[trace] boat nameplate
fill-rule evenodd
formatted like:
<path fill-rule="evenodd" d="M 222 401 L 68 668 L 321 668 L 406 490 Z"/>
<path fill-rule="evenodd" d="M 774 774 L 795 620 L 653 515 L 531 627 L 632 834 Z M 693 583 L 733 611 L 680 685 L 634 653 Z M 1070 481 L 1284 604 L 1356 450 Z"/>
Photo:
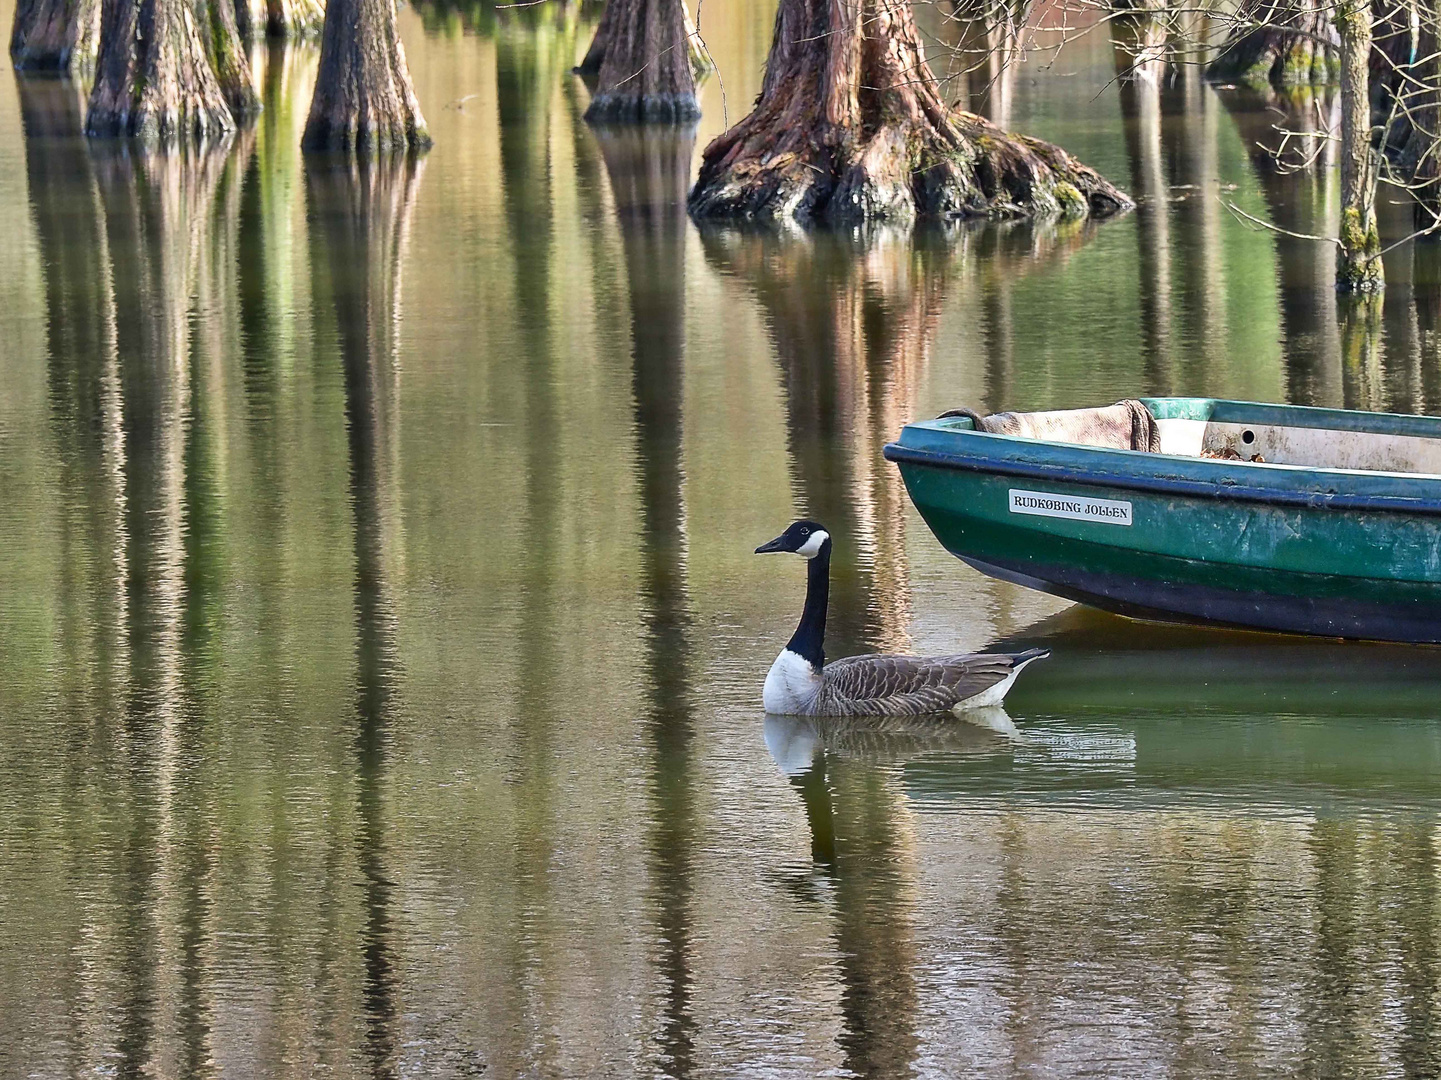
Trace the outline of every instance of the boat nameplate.
<path fill-rule="evenodd" d="M 1012 488 L 1009 492 L 1009 508 L 1011 513 L 1094 522 L 1118 526 L 1132 526 L 1132 502 Z"/>

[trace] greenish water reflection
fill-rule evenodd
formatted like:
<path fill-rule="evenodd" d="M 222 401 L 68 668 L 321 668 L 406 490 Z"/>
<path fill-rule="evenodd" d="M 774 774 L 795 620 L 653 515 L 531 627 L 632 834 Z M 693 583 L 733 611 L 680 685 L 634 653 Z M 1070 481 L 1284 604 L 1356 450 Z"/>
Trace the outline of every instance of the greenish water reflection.
<path fill-rule="evenodd" d="M 1150 58 L 1155 28 L 1121 19 L 1072 44 L 1051 69 L 968 70 L 1006 31 L 921 14 L 930 35 L 963 50 L 947 85 L 973 109 L 1065 144 L 1140 195 L 1136 213 L 1098 227 L 997 226 L 791 237 L 695 229 L 682 205 L 699 150 L 757 89 L 774 9 L 744 2 L 701 16 L 722 76 L 702 87 L 706 116 L 695 131 L 587 129 L 585 88 L 568 75 L 595 13 L 575 7 L 424 6 L 401 17 L 436 150 L 420 162 L 303 161 L 296 148 L 317 60 L 314 48 L 265 47 L 253 59 L 267 108 L 257 127 L 217 153 L 153 159 L 80 139 L 82 95 L 54 80 L 0 81 L 0 324 L 0 1076 L 1125 1075 L 1434 1075 L 1438 1070 L 1438 653 L 1137 626 L 980 578 L 937 549 L 879 450 L 906 420 L 958 405 L 1029 408 L 1180 392 L 1434 412 L 1441 248 L 1410 243 L 1388 254 L 1386 308 L 1372 339 L 1343 350 L 1326 248 L 1247 229 L 1221 201 L 1303 233 L 1325 228 L 1334 211 L 1335 178 L 1316 168 L 1279 174 L 1256 147 L 1294 104 L 1217 91 Z M 819 515 L 838 536 L 830 652 L 1050 644 L 1003 712 L 970 723 L 812 724 L 762 716 L 758 686 L 801 605 L 802 574 L 749 552 L 799 513 Z M 1408 229 L 1405 207 L 1386 207 L 1391 236 Z"/>

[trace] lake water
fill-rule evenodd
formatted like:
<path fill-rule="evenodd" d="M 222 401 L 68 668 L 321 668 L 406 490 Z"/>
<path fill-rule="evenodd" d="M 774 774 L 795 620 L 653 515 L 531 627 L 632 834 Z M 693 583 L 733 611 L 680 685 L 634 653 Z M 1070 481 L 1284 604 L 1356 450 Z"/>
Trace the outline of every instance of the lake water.
<path fill-rule="evenodd" d="M 79 139 L 80 100 L 65 83 L 0 79 L 0 491 L 0 1076 L 1436 1076 L 1441 1067 L 1441 653 L 1131 624 L 981 578 L 938 548 L 879 452 L 905 421 L 964 404 L 985 409 L 1101 404 L 1139 393 L 1210 395 L 1425 412 L 1441 405 L 1441 247 L 1407 243 L 1388 254 L 1385 314 L 1339 331 L 1328 247 L 1255 230 L 1225 205 L 1304 233 L 1328 227 L 1335 177 L 1268 171 L 1252 144 L 1268 132 L 1265 108 L 1178 70 L 1157 84 L 1116 86 L 1117 44 L 1103 28 L 982 93 L 979 76 L 950 84 L 1011 125 L 1057 140 L 1144 198 L 1136 213 L 1104 225 L 774 237 L 695 229 L 681 205 L 699 148 L 756 94 L 774 10 L 761 0 L 704 5 L 700 21 L 718 63 L 698 132 L 591 132 L 584 86 L 568 75 L 597 13 L 553 5 L 402 12 L 410 63 L 437 146 L 420 164 L 349 170 L 296 152 L 317 60 L 310 48 L 256 52 L 267 112 L 226 154 L 152 160 Z M 759 686 L 801 608 L 802 568 L 750 552 L 804 511 L 828 524 L 838 540 L 829 653 L 1050 644 L 990 726 L 956 721 L 816 725 L 763 716 Z M 1410 211 L 1383 198 L 1387 234 L 1405 235 Z"/>

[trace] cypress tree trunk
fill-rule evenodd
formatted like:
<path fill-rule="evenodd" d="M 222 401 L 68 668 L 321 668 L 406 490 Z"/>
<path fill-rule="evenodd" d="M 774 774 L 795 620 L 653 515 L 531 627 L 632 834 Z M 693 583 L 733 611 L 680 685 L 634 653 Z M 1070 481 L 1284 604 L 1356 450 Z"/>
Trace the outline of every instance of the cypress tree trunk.
<path fill-rule="evenodd" d="M 684 0 L 610 0 L 586 59 L 591 62 L 593 54 L 600 53 L 597 86 L 585 119 L 591 122 L 634 123 L 683 123 L 700 116 L 689 52 Z"/>
<path fill-rule="evenodd" d="M 326 9 L 325 0 L 266 0 L 266 32 L 269 36 L 291 38 L 318 36 L 322 31 Z"/>
<path fill-rule="evenodd" d="M 243 40 L 250 41 L 258 37 L 264 32 L 266 24 L 266 7 L 265 0 L 234 0 L 237 29 Z"/>
<path fill-rule="evenodd" d="M 1130 209 L 1131 200 L 1106 180 L 1053 145 L 1029 137 L 1010 135 L 982 118 L 948 108 L 925 61 L 909 0 L 859 0 L 843 5 L 827 0 L 781 0 L 762 91 L 752 114 L 708 145 L 689 204 L 696 217 L 843 222 L 883 219 L 908 220 L 916 216 L 1083 217 Z"/>
<path fill-rule="evenodd" d="M 247 53 L 239 33 L 236 18 L 237 9 L 232 0 L 194 0 L 197 19 L 199 23 L 207 56 L 214 71 L 222 93 L 235 120 L 242 123 L 260 112 L 260 102 L 252 81 Z"/>
<path fill-rule="evenodd" d="M 1213 62 L 1208 66 L 1207 77 L 1218 80 L 1233 80 L 1257 87 L 1269 84 L 1277 87 L 1332 84 L 1338 79 L 1340 65 L 1340 41 L 1331 19 L 1332 7 L 1330 0 L 1244 0 L 1235 15 L 1236 27 Z"/>
<path fill-rule="evenodd" d="M 53 70 L 61 72 L 86 70 L 94 63 L 99 34 L 100 0 L 18 0 L 14 13 L 10 51 L 13 64 L 21 70 Z"/>
<path fill-rule="evenodd" d="M 234 11 L 227 0 L 191 7 L 188 0 L 102 0 L 101 37 L 85 132 L 94 137 L 133 136 L 152 143 L 212 139 L 228 134 L 236 128 L 232 102 L 243 112 L 253 111 L 254 93 L 249 89 L 248 66 L 234 28 Z"/>
<path fill-rule="evenodd" d="M 432 142 L 413 89 L 398 28 L 394 0 L 329 0 L 326 9 L 317 82 L 302 144 L 308 150 L 384 151 L 428 148 Z"/>
<path fill-rule="evenodd" d="M 325 7 L 323 0 L 234 0 L 238 27 L 242 38 L 249 40 L 264 35 L 269 37 L 293 39 L 319 35 L 323 26 Z"/>
<path fill-rule="evenodd" d="M 1372 46 L 1371 15 L 1368 0 L 1340 0 L 1336 9 L 1336 23 L 1340 35 L 1342 63 L 1341 154 L 1342 207 L 1335 287 L 1342 292 L 1375 292 L 1384 288 L 1383 268 L 1379 257 L 1380 243 L 1374 204 L 1377 175 L 1377 156 L 1372 147 L 1368 64 Z"/>

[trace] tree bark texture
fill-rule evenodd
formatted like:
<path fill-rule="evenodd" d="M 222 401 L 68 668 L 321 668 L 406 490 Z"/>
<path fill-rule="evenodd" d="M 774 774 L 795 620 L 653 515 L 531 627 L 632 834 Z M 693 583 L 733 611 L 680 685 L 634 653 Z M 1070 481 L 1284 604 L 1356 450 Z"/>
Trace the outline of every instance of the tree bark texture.
<path fill-rule="evenodd" d="M 592 123 L 686 123 L 700 117 L 690 54 L 684 0 L 609 0 L 586 61 L 599 51 L 601 55 L 594 94 L 585 118 Z"/>
<path fill-rule="evenodd" d="M 1331 0 L 1244 0 L 1235 15 L 1236 27 L 1206 71 L 1210 79 L 1231 80 L 1258 87 L 1268 84 L 1279 87 L 1332 84 L 1338 79 L 1340 66 L 1339 39 L 1331 18 L 1333 8 Z"/>
<path fill-rule="evenodd" d="M 1130 209 L 1132 201 L 1110 182 L 1057 147 L 1034 138 L 1011 135 L 978 116 L 945 106 L 937 83 L 925 61 L 909 0 L 781 0 L 762 90 L 752 113 L 707 146 L 690 202 L 691 214 L 703 218 L 852 223 L 876 219 L 909 220 L 915 217 L 1084 217 Z"/>
<path fill-rule="evenodd" d="M 247 121 L 260 111 L 260 101 L 253 84 L 247 53 L 236 23 L 236 8 L 232 0 L 194 0 L 196 13 L 201 22 L 201 30 L 207 54 L 223 94 L 236 121 Z"/>
<path fill-rule="evenodd" d="M 319 36 L 323 27 L 325 8 L 324 0 L 234 0 L 238 27 L 242 38 L 249 40 L 262 36 L 292 39 Z"/>
<path fill-rule="evenodd" d="M 589 78 L 598 77 L 606 54 L 621 22 L 623 14 L 622 5 L 607 4 L 603 12 L 590 45 L 581 63 L 573 68 L 573 73 Z M 698 29 L 684 0 L 680 0 L 687 49 L 693 80 L 699 85 L 714 69 L 714 64 L 699 35 Z"/>
<path fill-rule="evenodd" d="M 317 82 L 302 143 L 307 150 L 336 150 L 370 152 L 415 150 L 430 147 L 431 140 L 412 85 L 398 28 L 394 0 L 329 0 L 326 9 Z"/>
<path fill-rule="evenodd" d="M 18 0 L 14 13 L 10 51 L 13 64 L 21 70 L 85 71 L 94 63 L 99 34 L 100 0 Z"/>
<path fill-rule="evenodd" d="M 231 0 L 102 0 L 100 43 L 85 132 L 96 137 L 134 136 L 150 143 L 217 139 L 235 130 L 237 116 L 245 117 L 258 111 L 258 100 L 250 83 L 248 63 L 238 37 Z"/>
<path fill-rule="evenodd" d="M 1377 163 L 1371 140 L 1372 125 L 1369 86 L 1369 60 L 1372 44 L 1371 13 L 1368 0 L 1339 0 L 1335 17 L 1341 43 L 1341 167 L 1342 207 L 1335 287 L 1342 292 L 1374 292 L 1385 288 L 1375 207 Z"/>

